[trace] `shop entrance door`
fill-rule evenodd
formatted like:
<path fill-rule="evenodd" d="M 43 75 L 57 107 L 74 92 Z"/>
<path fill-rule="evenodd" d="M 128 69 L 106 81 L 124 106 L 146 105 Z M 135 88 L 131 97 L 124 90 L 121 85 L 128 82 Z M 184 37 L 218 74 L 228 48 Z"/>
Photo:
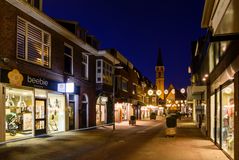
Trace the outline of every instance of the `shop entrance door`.
<path fill-rule="evenodd" d="M 47 134 L 46 133 L 46 100 L 42 99 L 35 99 L 35 107 L 36 105 L 35 112 L 35 135 Z"/>
<path fill-rule="evenodd" d="M 75 103 L 73 102 L 69 102 L 69 111 L 68 109 L 69 115 L 69 130 L 71 130 L 75 129 L 75 122 L 74 124 L 75 120 Z"/>

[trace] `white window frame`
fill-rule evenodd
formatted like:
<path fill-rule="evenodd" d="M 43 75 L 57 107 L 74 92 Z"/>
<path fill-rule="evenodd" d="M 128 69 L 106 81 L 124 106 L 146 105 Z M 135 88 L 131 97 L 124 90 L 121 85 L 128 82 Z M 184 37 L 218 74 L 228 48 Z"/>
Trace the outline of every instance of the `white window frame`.
<path fill-rule="evenodd" d="M 16 40 L 17 38 L 16 42 L 16 58 L 19 59 L 26 61 L 30 63 L 36 64 L 47 68 L 51 68 L 51 34 L 40 28 L 24 19 L 18 16 L 17 17 L 17 27 L 18 25 L 18 19 L 19 19 L 25 22 L 25 36 L 24 34 L 25 38 L 25 58 L 18 57 L 18 39 L 17 39 L 18 34 L 22 34 L 18 32 L 18 29 L 17 31 Z M 38 41 L 36 42 L 41 43 L 42 51 L 43 54 L 44 52 L 44 46 L 45 46 L 49 47 L 48 58 L 48 66 L 45 66 L 44 63 L 44 56 L 45 55 L 41 54 L 41 61 L 42 59 L 41 63 L 39 63 L 29 60 L 28 57 L 29 53 L 28 52 L 28 42 L 29 44 L 28 40 L 29 38 L 28 31 L 28 26 L 32 26 L 41 31 L 41 33 L 43 37 L 42 36 L 42 40 L 41 42 L 37 40 L 34 41 Z M 47 34 L 49 37 L 49 45 L 44 44 L 44 34 Z M 34 39 L 33 37 L 30 39 Z"/>
<path fill-rule="evenodd" d="M 70 45 L 66 43 L 64 43 L 64 48 L 65 46 L 71 49 L 71 56 L 65 53 L 65 50 L 64 53 L 64 58 L 66 56 L 71 58 L 72 61 L 71 66 L 71 73 L 69 73 L 65 72 L 65 65 L 64 68 L 64 72 L 67 74 L 73 75 L 73 62 L 74 58 L 73 54 L 74 52 L 73 51 L 73 47 Z M 65 59 L 64 60 L 65 62 Z"/>
<path fill-rule="evenodd" d="M 82 53 L 82 60 L 84 55 L 85 56 L 87 61 L 86 63 L 82 61 L 82 64 L 85 65 L 85 75 L 81 75 L 84 77 L 82 78 L 88 79 L 89 77 L 89 72 L 88 74 L 89 70 L 89 55 L 85 53 Z"/>
<path fill-rule="evenodd" d="M 96 83 L 103 83 L 103 60 L 101 59 L 97 59 L 96 62 Z M 101 65 L 99 66 L 98 67 L 98 62 L 101 62 Z M 100 71 L 102 72 L 98 73 L 98 69 L 102 70 Z M 99 81 L 98 78 L 102 79 Z"/>

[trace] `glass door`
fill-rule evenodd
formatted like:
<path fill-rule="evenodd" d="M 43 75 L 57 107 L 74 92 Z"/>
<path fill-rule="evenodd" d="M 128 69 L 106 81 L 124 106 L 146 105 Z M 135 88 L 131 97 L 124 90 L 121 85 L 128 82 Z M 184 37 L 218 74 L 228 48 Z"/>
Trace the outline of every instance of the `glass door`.
<path fill-rule="evenodd" d="M 69 114 L 69 130 L 71 130 L 75 129 L 75 122 L 74 124 L 75 120 L 75 106 L 74 108 L 75 104 L 74 102 L 69 102 L 69 106 L 68 110 Z"/>
<path fill-rule="evenodd" d="M 46 133 L 46 100 L 40 99 L 36 99 L 35 102 L 35 107 L 36 105 L 35 112 L 35 135 L 47 134 Z"/>

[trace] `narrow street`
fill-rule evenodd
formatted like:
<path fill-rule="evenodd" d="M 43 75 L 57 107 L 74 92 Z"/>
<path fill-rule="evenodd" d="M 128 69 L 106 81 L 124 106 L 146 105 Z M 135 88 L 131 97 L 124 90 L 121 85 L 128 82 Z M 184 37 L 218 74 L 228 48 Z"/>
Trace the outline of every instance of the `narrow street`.
<path fill-rule="evenodd" d="M 116 130 L 112 132 L 112 126 L 100 127 L 96 129 L 84 131 L 71 131 L 41 138 L 36 138 L 15 142 L 5 144 L 0 146 L 0 160 L 42 160 L 46 159 L 57 160 L 120 160 L 157 160 L 210 160 L 214 159 L 221 160 L 227 160 L 227 157 L 210 141 L 204 137 L 190 120 L 183 120 L 178 122 L 177 133 L 176 137 L 165 137 L 164 133 L 165 125 L 164 120 L 162 117 L 160 120 L 152 121 L 137 121 L 137 126 L 129 126 L 127 122 L 116 124 Z"/>

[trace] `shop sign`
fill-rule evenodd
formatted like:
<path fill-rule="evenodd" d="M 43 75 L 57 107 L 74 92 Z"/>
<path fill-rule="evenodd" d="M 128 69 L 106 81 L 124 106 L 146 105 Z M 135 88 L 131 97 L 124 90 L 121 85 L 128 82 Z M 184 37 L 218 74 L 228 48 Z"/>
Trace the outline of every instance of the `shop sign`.
<path fill-rule="evenodd" d="M 74 93 L 75 89 L 74 83 L 58 83 L 57 86 L 57 90 L 58 92 L 67 93 Z"/>
<path fill-rule="evenodd" d="M 5 83 L 9 83 L 10 85 L 19 87 L 22 86 L 27 86 L 36 88 L 45 89 L 61 92 L 61 91 L 59 90 L 65 90 L 61 93 L 80 93 L 80 88 L 79 86 L 75 86 L 74 83 L 64 83 L 60 83 L 56 81 L 48 79 L 41 77 L 33 76 L 25 74 L 21 74 L 17 69 L 14 69 L 11 71 L 3 69 L 0 69 L 0 78 L 1 82 Z M 63 89 L 62 86 L 64 84 L 65 85 Z"/>
<path fill-rule="evenodd" d="M 43 89 L 47 89 L 57 91 L 57 84 L 58 82 L 51 80 L 40 77 L 33 76 L 25 74 L 21 74 L 17 69 L 14 69 L 11 71 L 3 69 L 1 69 L 1 82 L 8 83 L 13 86 L 18 86 L 18 87 L 22 86 L 26 86 Z"/>
<path fill-rule="evenodd" d="M 40 78 L 30 77 L 32 76 L 27 75 L 27 82 L 28 84 L 37 85 L 44 87 L 47 87 L 48 85 L 48 81 L 44 79 Z"/>
<path fill-rule="evenodd" d="M 23 79 L 23 75 L 16 69 L 14 69 L 7 74 L 8 76 L 7 75 L 10 84 L 13 86 L 17 86 L 18 87 L 22 86 Z"/>
<path fill-rule="evenodd" d="M 74 87 L 75 89 L 74 84 L 74 83 L 66 83 L 66 93 L 74 93 Z"/>
<path fill-rule="evenodd" d="M 58 83 L 57 87 L 57 91 L 60 92 L 65 93 L 66 87 L 65 83 Z"/>

